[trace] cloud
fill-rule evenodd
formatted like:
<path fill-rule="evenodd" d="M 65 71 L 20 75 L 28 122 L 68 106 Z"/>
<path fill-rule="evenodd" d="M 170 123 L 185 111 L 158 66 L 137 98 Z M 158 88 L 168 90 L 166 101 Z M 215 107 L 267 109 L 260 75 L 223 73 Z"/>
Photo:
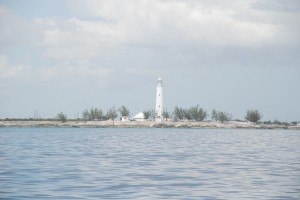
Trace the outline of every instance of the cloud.
<path fill-rule="evenodd" d="M 247 12 L 248 18 L 258 19 L 261 13 L 252 9 L 251 1 L 242 1 L 236 0 L 229 3 L 222 3 L 222 1 L 182 1 L 178 0 L 168 1 L 155 0 L 151 1 L 139 0 L 121 1 L 123 0 L 108 1 L 102 0 L 98 1 L 80 1 L 72 2 L 72 6 L 75 13 L 79 9 L 81 14 L 91 15 L 106 23 L 111 25 L 118 34 L 122 38 L 124 43 L 128 43 L 141 44 L 141 43 L 164 44 L 168 45 L 172 43 L 176 45 L 180 45 L 187 44 L 191 45 L 196 44 L 215 45 L 219 46 L 230 45 L 241 45 L 243 46 L 262 45 L 277 37 L 277 26 L 273 24 L 258 20 L 245 20 L 237 18 Z"/>
<path fill-rule="evenodd" d="M 185 0 L 155 0 L 151 1 L 141 0 L 130 0 L 126 1 L 118 0 L 111 1 L 101 0 L 77 1 L 70 1 L 68 5 L 75 16 L 70 18 L 49 17 L 45 18 L 35 18 L 31 20 L 23 20 L 6 7 L 0 6 L 1 22 L 1 32 L 3 41 L 18 40 L 24 41 L 39 48 L 43 57 L 39 71 L 45 71 L 44 75 L 52 70 L 52 65 L 62 69 L 72 67 L 73 69 L 87 67 L 81 63 L 90 63 L 91 71 L 113 69 L 119 70 L 125 67 L 127 72 L 144 74 L 152 72 L 157 73 L 157 66 L 175 66 L 179 63 L 193 65 L 199 62 L 199 56 L 203 65 L 213 63 L 211 59 L 233 60 L 232 53 L 230 58 L 225 58 L 227 50 L 235 49 L 238 53 L 241 49 L 251 53 L 252 49 L 265 49 L 289 45 L 299 44 L 298 36 L 300 32 L 299 28 L 294 19 L 300 16 L 298 12 L 283 12 L 275 10 L 269 13 L 262 9 L 270 1 L 243 1 L 239 0 L 227 1 L 213 0 L 207 1 Z M 28 38 L 23 36 L 23 29 Z M 141 67 L 145 70 L 135 70 Z M 102 73 L 108 75 L 117 73 Z"/>
<path fill-rule="evenodd" d="M 253 7 L 259 9 L 271 11 L 290 12 L 299 12 L 300 10 L 300 2 L 296 0 L 261 0 L 253 3 Z"/>
<path fill-rule="evenodd" d="M 141 0 L 130 0 L 126 1 L 118 0 L 111 1 L 101 0 L 92 0 L 86 1 L 78 0 L 67 3 L 75 16 L 70 18 L 49 17 L 45 18 L 36 18 L 30 21 L 18 17 L 9 9 L 3 6 L 0 7 L 1 21 L 1 42 L 13 41 L 18 44 L 23 42 L 40 47 L 45 59 L 56 61 L 65 65 L 80 63 L 85 60 L 94 61 L 114 59 L 121 51 L 131 51 L 134 55 L 136 49 L 150 49 L 150 51 L 177 49 L 184 51 L 188 49 L 206 49 L 236 47 L 259 48 L 270 45 L 287 45 L 299 43 L 300 28 L 295 23 L 295 18 L 299 18 L 299 12 L 281 12 L 276 9 L 272 12 L 265 12 L 266 5 L 286 5 L 290 8 L 291 1 L 284 3 L 278 0 L 273 3 L 269 1 L 245 1 L 235 0 L 228 2 L 216 0 L 206 1 L 184 0 L 155 0 L 151 1 Z"/>
<path fill-rule="evenodd" d="M 26 19 L 18 16 L 10 9 L 7 7 L 0 5 L 0 44 L 3 45 L 19 45 L 23 44 L 30 45 L 37 45 L 39 38 L 40 40 L 39 35 L 40 31 L 38 26 L 31 20 Z"/>
<path fill-rule="evenodd" d="M 93 58 L 98 56 L 100 54 L 105 55 L 115 43 L 117 37 L 112 27 L 101 22 L 93 21 L 82 21 L 75 17 L 74 17 L 64 21 L 57 19 L 37 19 L 35 22 L 44 27 L 43 35 L 43 39 L 41 44 L 46 50 L 45 56 L 46 58 L 62 60 L 69 61 L 75 61 Z"/>
<path fill-rule="evenodd" d="M 299 43 L 300 28 L 295 19 L 299 18 L 299 12 L 290 11 L 295 4 L 290 1 L 284 2 L 279 0 L 273 1 L 235 0 L 228 2 L 217 0 L 204 1 L 188 0 L 154 0 L 150 1 L 144 0 L 115 0 L 111 1 L 101 0 L 75 0 L 67 4 L 75 16 L 67 19 L 58 17 L 36 18 L 30 22 L 14 15 L 12 11 L 4 6 L 0 6 L 1 24 L 0 34 L 1 42 L 15 40 L 29 42 L 33 45 L 38 44 L 42 49 L 44 58 L 64 63 L 79 63 L 85 60 L 104 59 L 110 58 L 126 48 L 145 48 L 150 49 L 154 48 L 165 49 L 186 49 L 225 48 L 234 46 L 241 47 L 259 48 L 270 45 L 287 45 Z M 273 9 L 273 7 L 282 7 L 282 5 L 289 8 L 283 12 L 279 9 Z M 274 12 L 264 12 L 266 7 L 270 8 Z"/>
<path fill-rule="evenodd" d="M 28 69 L 29 68 L 23 65 L 14 65 L 10 64 L 6 56 L 4 55 L 0 55 L 0 80 L 2 80 L 17 76 L 17 75 L 22 73 L 23 71 Z"/>
<path fill-rule="evenodd" d="M 213 102 L 220 106 L 246 104 L 251 105 L 252 98 L 235 100 L 238 93 L 240 97 L 255 96 L 259 93 L 264 94 L 273 87 L 287 92 L 286 88 L 296 91 L 298 80 L 295 76 L 299 70 L 299 37 L 300 33 L 299 16 L 298 1 L 264 0 L 200 0 L 71 0 L 66 5 L 70 12 L 60 15 L 45 7 L 37 5 L 22 6 L 9 3 L 10 8 L 0 5 L 0 64 L 1 94 L 14 94 L 6 99 L 7 105 L 17 108 L 34 108 L 37 103 L 44 103 L 46 108 L 58 99 L 57 106 L 70 106 L 70 110 L 74 110 L 84 102 L 88 105 L 95 104 L 112 105 L 122 102 L 142 107 L 151 106 L 152 88 L 155 95 L 155 80 L 159 75 L 166 80 L 166 92 L 169 92 L 169 106 L 182 102 L 190 104 L 198 103 L 204 105 L 215 106 Z M 271 107 L 274 111 L 283 104 L 296 106 L 299 95 L 286 99 L 284 103 L 274 94 L 257 100 L 259 106 L 263 100 L 267 105 L 278 100 L 278 105 Z M 250 92 L 244 88 L 244 81 L 251 82 L 254 77 L 260 81 L 249 85 Z M 25 106 L 15 106 L 22 97 L 29 98 Z M 226 102 L 218 102 L 224 95 L 231 98 Z M 62 2 L 56 1 L 53 7 L 60 7 Z M 190 98 L 191 92 L 185 88 L 193 88 L 193 98 Z M 43 15 L 37 15 L 33 10 L 38 10 Z M 290 104 L 287 99 L 291 99 L 296 103 Z M 137 104 L 135 97 L 141 97 Z M 9 107 L 2 103 L 2 108 Z M 236 85 L 236 90 L 230 89 Z M 36 99 L 41 96 L 44 100 Z M 17 12 L 21 9 L 25 12 Z M 283 88 L 282 83 L 287 84 Z"/>
<path fill-rule="evenodd" d="M 6 7 L 0 5 L 0 41 L 3 45 L 3 43 L 7 43 L 8 41 L 12 41 L 17 39 L 16 34 L 18 28 L 15 24 L 15 22 L 19 20 L 18 17 L 12 14 L 11 10 Z"/>

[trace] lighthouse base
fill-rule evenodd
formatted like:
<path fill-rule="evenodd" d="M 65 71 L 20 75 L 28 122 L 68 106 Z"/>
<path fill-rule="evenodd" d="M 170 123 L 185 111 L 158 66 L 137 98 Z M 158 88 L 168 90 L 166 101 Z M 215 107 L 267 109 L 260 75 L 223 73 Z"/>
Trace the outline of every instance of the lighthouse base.
<path fill-rule="evenodd" d="M 158 116 L 155 118 L 155 122 L 162 122 L 163 120 L 164 119 L 160 116 Z"/>

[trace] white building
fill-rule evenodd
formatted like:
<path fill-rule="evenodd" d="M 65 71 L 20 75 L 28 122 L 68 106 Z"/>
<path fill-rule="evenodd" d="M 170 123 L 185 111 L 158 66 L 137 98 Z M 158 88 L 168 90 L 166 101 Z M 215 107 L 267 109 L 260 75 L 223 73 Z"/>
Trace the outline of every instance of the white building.
<path fill-rule="evenodd" d="M 162 121 L 163 117 L 163 88 L 162 80 L 160 77 L 157 82 L 156 97 L 156 108 L 155 110 L 156 114 L 155 121 L 160 122 Z"/>
<path fill-rule="evenodd" d="M 121 119 L 122 122 L 125 122 L 130 121 L 128 116 L 122 116 Z"/>
<path fill-rule="evenodd" d="M 132 118 L 132 120 L 137 121 L 145 121 L 145 117 L 143 112 L 141 112 L 139 113 Z"/>

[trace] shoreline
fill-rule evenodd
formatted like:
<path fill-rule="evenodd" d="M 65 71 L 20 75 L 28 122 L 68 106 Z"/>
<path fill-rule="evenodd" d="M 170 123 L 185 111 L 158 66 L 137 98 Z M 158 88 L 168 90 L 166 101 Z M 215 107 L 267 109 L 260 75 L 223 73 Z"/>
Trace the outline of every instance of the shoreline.
<path fill-rule="evenodd" d="M 33 127 L 42 128 L 212 128 L 235 129 L 281 129 L 300 130 L 300 126 L 285 125 L 269 124 L 257 124 L 249 122 L 240 122 L 236 121 L 222 122 L 199 122 L 191 121 L 169 122 L 164 122 L 144 121 L 140 122 L 138 121 L 125 121 L 127 122 L 119 121 L 115 121 L 109 120 L 107 121 L 68 121 L 64 122 L 56 121 L 0 121 L 0 128 L 6 128 L 10 127 L 15 128 L 35 128 Z"/>

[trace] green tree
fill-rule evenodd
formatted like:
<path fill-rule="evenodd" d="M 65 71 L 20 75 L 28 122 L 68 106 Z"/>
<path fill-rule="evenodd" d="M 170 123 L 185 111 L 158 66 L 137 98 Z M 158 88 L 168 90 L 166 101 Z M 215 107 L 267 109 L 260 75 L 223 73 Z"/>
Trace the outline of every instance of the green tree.
<path fill-rule="evenodd" d="M 151 111 L 149 110 L 147 111 L 143 111 L 143 112 L 145 119 L 149 119 L 151 115 Z"/>
<path fill-rule="evenodd" d="M 150 119 L 153 120 L 155 119 L 157 114 L 155 110 L 153 109 L 151 109 L 150 112 Z"/>
<path fill-rule="evenodd" d="M 293 121 L 290 123 L 294 126 L 298 125 L 297 124 L 297 121 Z"/>
<path fill-rule="evenodd" d="M 113 120 L 118 117 L 117 111 L 114 105 L 113 107 L 108 110 L 106 114 L 106 116 L 108 119 L 112 119 Z"/>
<path fill-rule="evenodd" d="M 166 109 L 165 109 L 162 114 L 162 115 L 165 119 L 169 119 L 171 116 L 170 112 Z"/>
<path fill-rule="evenodd" d="M 89 112 L 87 109 L 83 111 L 82 116 L 83 119 L 86 120 L 103 120 L 103 111 L 101 109 L 95 108 L 91 108 Z"/>
<path fill-rule="evenodd" d="M 227 113 L 228 112 L 222 111 L 218 111 L 214 109 L 212 111 L 212 117 L 211 115 L 212 120 L 217 121 L 219 121 L 223 123 L 225 121 L 230 121 L 232 119 L 232 115 Z"/>
<path fill-rule="evenodd" d="M 145 119 L 152 120 L 154 120 L 156 116 L 156 113 L 154 109 L 149 110 L 143 111 L 143 112 Z"/>
<path fill-rule="evenodd" d="M 126 115 L 128 117 L 130 113 L 129 110 L 126 106 L 122 105 L 118 110 L 120 114 L 121 117 L 125 117 Z"/>
<path fill-rule="evenodd" d="M 177 120 L 182 120 L 184 119 L 189 120 L 202 121 L 207 118 L 208 115 L 207 112 L 203 109 L 198 106 L 200 105 L 196 105 L 186 109 L 176 106 L 174 109 L 173 115 L 176 121 Z"/>
<path fill-rule="evenodd" d="M 214 108 L 212 111 L 211 118 L 213 121 L 218 121 L 218 113 Z"/>
<path fill-rule="evenodd" d="M 205 109 L 200 108 L 199 105 L 195 105 L 197 106 L 192 106 L 191 108 L 187 109 L 186 113 L 187 111 L 189 114 L 188 116 L 192 119 L 196 121 L 203 121 L 207 116 L 207 112 L 203 110 Z"/>
<path fill-rule="evenodd" d="M 64 121 L 65 123 L 67 119 L 67 115 L 62 112 L 61 112 L 57 114 L 57 119 L 64 123 Z"/>
<path fill-rule="evenodd" d="M 252 110 L 248 110 L 246 114 L 245 119 L 251 122 L 257 123 L 263 116 L 261 114 L 258 110 L 250 109 Z"/>
<path fill-rule="evenodd" d="M 91 108 L 90 113 L 90 119 L 93 120 L 101 120 L 103 116 L 103 111 L 100 109 L 96 108 L 92 109 L 94 108 Z"/>
<path fill-rule="evenodd" d="M 82 118 L 85 120 L 89 120 L 89 111 L 86 109 L 85 109 L 82 114 Z"/>
<path fill-rule="evenodd" d="M 184 109 L 180 107 L 176 106 L 175 106 L 173 114 L 175 119 L 178 120 L 183 120 L 184 118 Z"/>
<path fill-rule="evenodd" d="M 192 118 L 192 113 L 190 109 L 183 109 L 183 115 L 184 119 L 186 119 L 190 121 L 191 119 L 192 121 L 193 116 Z"/>
<path fill-rule="evenodd" d="M 217 120 L 223 123 L 225 121 L 230 121 L 232 118 L 232 116 L 224 111 L 219 111 L 218 114 L 218 119 Z"/>

